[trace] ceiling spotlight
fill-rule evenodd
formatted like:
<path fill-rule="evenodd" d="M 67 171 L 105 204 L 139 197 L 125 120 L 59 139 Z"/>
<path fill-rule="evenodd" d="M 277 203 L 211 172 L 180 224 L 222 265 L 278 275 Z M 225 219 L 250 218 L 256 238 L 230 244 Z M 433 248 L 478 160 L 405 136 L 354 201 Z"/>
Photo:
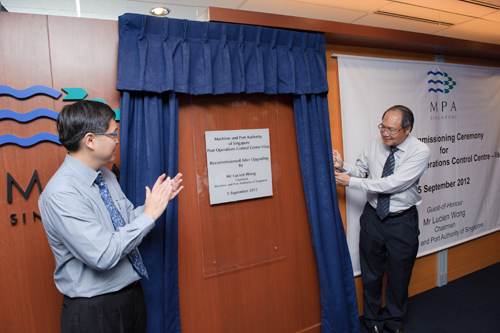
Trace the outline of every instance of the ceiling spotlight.
<path fill-rule="evenodd" d="M 154 7 L 156 8 L 152 8 L 150 11 L 151 14 L 157 16 L 167 16 L 171 11 L 170 9 L 163 7 Z"/>

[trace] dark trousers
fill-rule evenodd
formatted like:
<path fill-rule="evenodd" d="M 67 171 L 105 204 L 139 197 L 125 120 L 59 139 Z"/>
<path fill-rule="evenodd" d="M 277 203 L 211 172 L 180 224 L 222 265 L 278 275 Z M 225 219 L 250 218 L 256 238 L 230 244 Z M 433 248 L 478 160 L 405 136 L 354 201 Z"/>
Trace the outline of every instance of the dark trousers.
<path fill-rule="evenodd" d="M 72 298 L 64 296 L 62 308 L 61 321 L 61 333 L 72 333 L 76 332 L 81 333 L 131 333 L 146 332 L 147 317 L 146 306 L 142 289 L 139 280 L 119 291 L 89 298 Z"/>
<path fill-rule="evenodd" d="M 382 220 L 376 215 L 376 211 L 368 202 L 360 218 L 360 261 L 363 291 L 363 299 L 365 323 L 367 327 L 377 326 L 381 328 L 385 327 L 392 330 L 402 327 L 402 318 L 407 315 L 408 288 L 419 245 L 418 238 L 419 233 L 417 208 L 413 207 L 396 216 L 389 216 Z M 382 310 L 382 282 L 385 270 L 387 275 L 387 286 L 385 295 L 386 307 Z"/>

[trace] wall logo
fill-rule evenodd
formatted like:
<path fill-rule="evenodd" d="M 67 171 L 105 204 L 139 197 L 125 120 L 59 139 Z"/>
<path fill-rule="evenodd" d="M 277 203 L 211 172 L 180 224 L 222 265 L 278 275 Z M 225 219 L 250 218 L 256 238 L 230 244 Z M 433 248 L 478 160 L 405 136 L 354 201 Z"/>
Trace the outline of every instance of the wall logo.
<path fill-rule="evenodd" d="M 62 93 L 46 86 L 38 85 L 22 90 L 18 90 L 4 85 L 0 85 L 0 95 L 9 95 L 19 99 L 25 99 L 40 94 L 46 95 L 56 99 L 60 97 Z M 58 113 L 52 110 L 42 108 L 38 108 L 26 113 L 18 113 L 12 110 L 6 109 L 0 110 L 0 121 L 4 119 L 11 119 L 22 123 L 26 123 L 41 117 L 46 117 L 57 121 Z M 7 144 L 15 144 L 23 147 L 27 147 L 35 145 L 43 141 L 49 141 L 60 145 L 61 144 L 57 135 L 43 132 L 34 135 L 28 138 L 20 138 L 14 135 L 7 134 L 5 135 L 0 135 L 0 146 Z M 62 101 L 79 100 L 83 99 L 87 96 L 87 92 L 81 88 L 62 88 L 67 94 Z M 119 109 L 113 111 L 115 111 L 117 121 L 119 121 Z M 87 99 L 102 102 L 107 104 L 103 99 Z"/>
<path fill-rule="evenodd" d="M 441 93 L 447 94 L 455 87 L 457 83 L 445 72 L 437 71 L 434 72 L 430 70 L 427 74 L 428 80 L 428 85 L 429 87 L 428 92 Z"/>
<path fill-rule="evenodd" d="M 9 95 L 19 99 L 29 98 L 38 94 L 43 94 L 56 99 L 60 97 L 61 93 L 53 89 L 44 86 L 38 85 L 22 90 L 17 90 L 7 86 L 2 85 L 0 88 L 0 95 Z M 34 145 L 42 141 L 49 141 L 60 144 L 58 137 L 54 134 L 42 132 L 28 138 L 20 138 L 14 135 L 0 135 L 0 146 L 10 143 L 25 147 Z M 40 117 L 48 117 L 53 119 L 57 119 L 57 112 L 43 108 L 38 108 L 25 114 L 17 113 L 11 110 L 6 109 L 0 110 L 0 120 L 5 119 L 12 119 L 24 123 Z"/>

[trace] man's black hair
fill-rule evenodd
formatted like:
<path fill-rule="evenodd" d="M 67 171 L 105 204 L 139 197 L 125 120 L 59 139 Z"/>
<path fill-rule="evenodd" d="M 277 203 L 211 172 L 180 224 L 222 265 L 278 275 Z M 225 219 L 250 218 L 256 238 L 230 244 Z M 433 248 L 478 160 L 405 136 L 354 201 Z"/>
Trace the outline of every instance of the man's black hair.
<path fill-rule="evenodd" d="M 413 129 L 414 121 L 414 117 L 413 113 L 408 107 L 401 105 L 396 105 L 391 107 L 385 111 L 382 117 L 382 121 L 388 111 L 397 111 L 402 115 L 402 119 L 401 126 L 405 131 L 409 126 L 411 126 L 410 133 Z"/>
<path fill-rule="evenodd" d="M 82 100 L 72 104 L 64 106 L 57 119 L 57 129 L 59 133 L 59 140 L 64 147 L 71 152 L 79 151 L 81 140 L 87 133 L 104 133 L 108 128 L 111 119 L 115 119 L 115 113 L 108 105 L 96 101 Z"/>

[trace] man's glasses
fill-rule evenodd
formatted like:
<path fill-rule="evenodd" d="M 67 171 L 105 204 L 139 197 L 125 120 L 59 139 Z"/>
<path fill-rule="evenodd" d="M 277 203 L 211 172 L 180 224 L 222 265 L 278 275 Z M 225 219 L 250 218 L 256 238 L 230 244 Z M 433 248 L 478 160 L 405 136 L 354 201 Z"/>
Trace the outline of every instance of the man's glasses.
<path fill-rule="evenodd" d="M 91 133 L 94 135 L 104 135 L 117 138 L 118 136 L 118 130 L 114 131 L 116 132 L 110 133 Z"/>
<path fill-rule="evenodd" d="M 381 124 L 379 124 L 378 127 L 381 133 L 386 132 L 390 135 L 393 135 L 397 133 L 403 129 L 404 128 L 401 128 L 397 130 L 389 128 L 386 127 Z"/>

